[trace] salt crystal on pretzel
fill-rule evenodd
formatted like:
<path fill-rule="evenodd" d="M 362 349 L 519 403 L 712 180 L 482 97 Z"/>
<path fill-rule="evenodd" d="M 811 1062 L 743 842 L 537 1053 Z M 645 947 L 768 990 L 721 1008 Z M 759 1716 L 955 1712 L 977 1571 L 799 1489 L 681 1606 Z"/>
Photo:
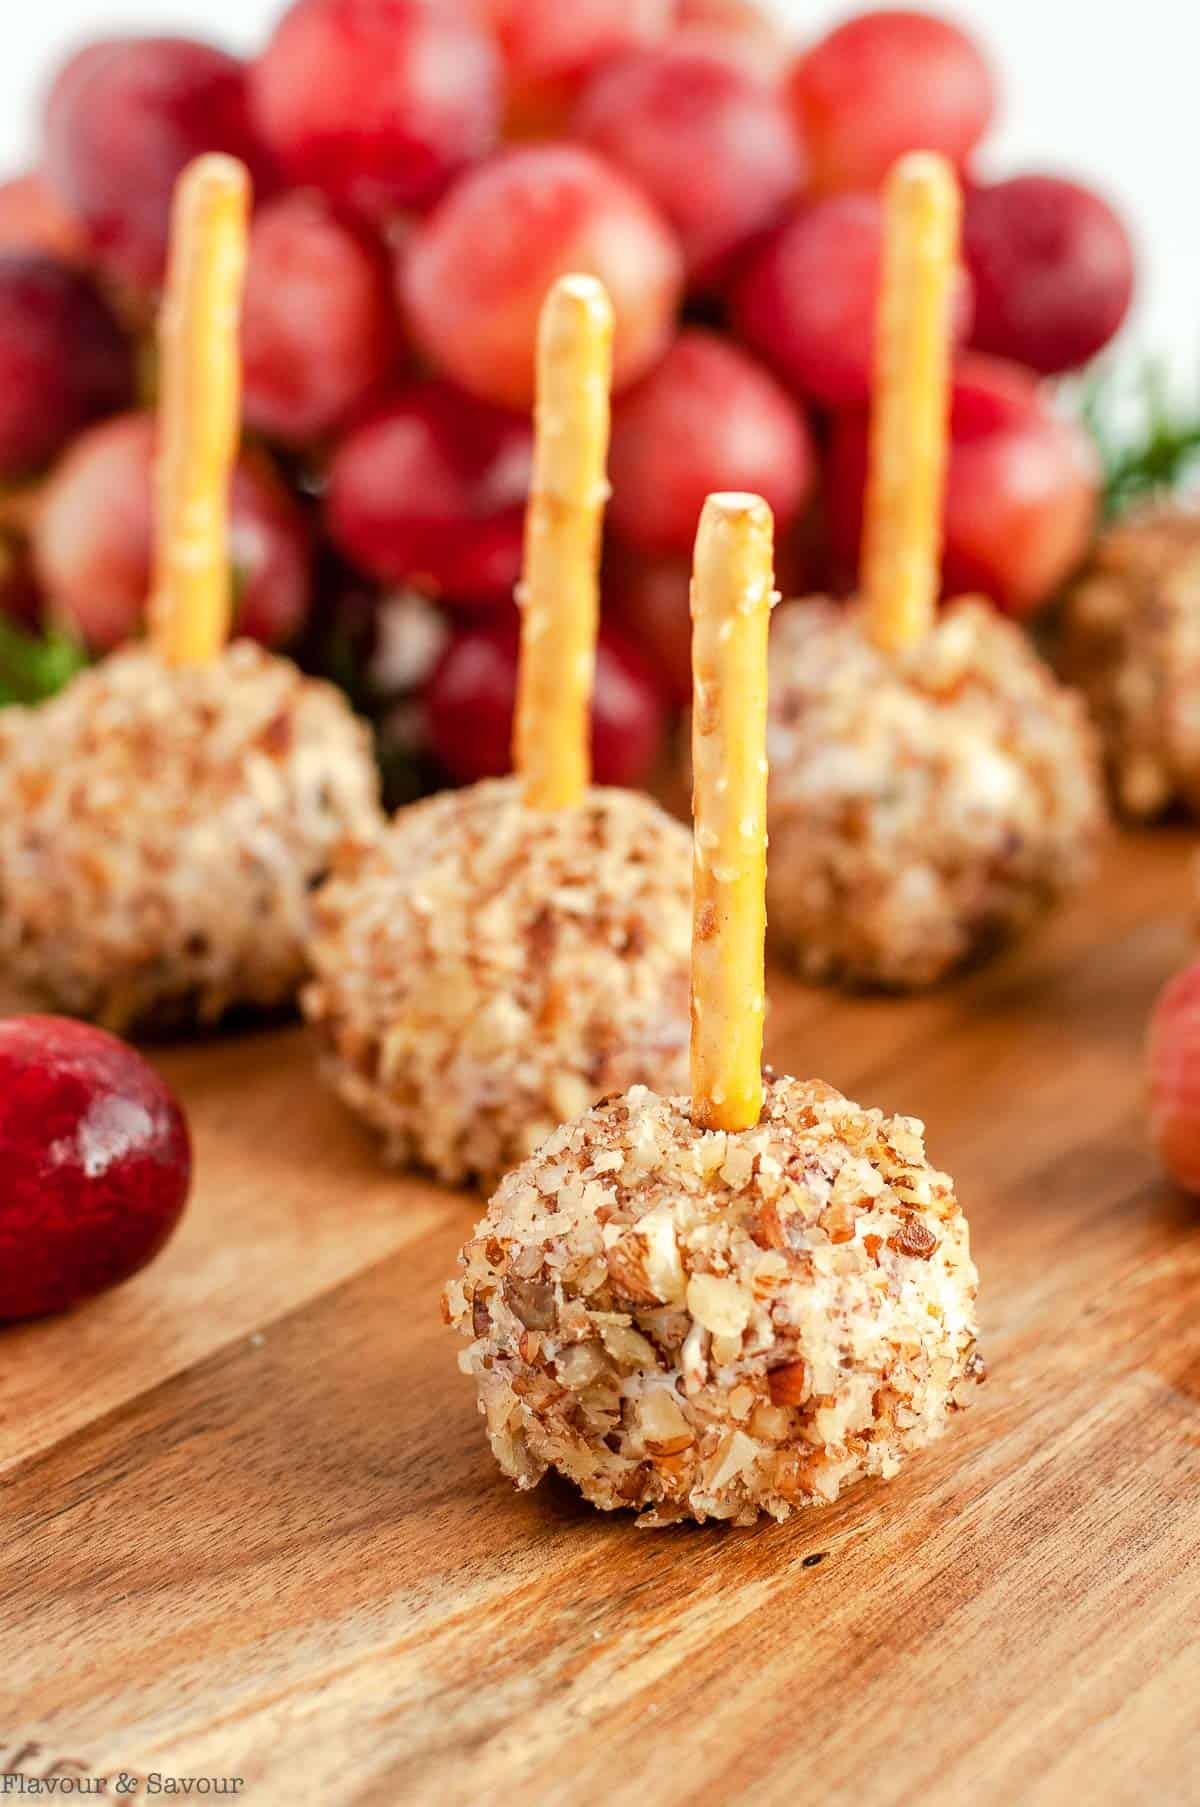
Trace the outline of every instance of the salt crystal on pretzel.
<path fill-rule="evenodd" d="M 602 283 L 587 275 L 568 275 L 555 284 L 542 308 L 538 339 L 534 469 L 526 523 L 524 566 L 519 598 L 522 610 L 521 650 L 514 738 L 515 766 L 522 779 L 525 801 L 530 808 L 559 808 L 578 802 L 590 781 L 590 715 L 599 609 L 599 559 L 604 507 L 608 496 L 606 465 L 610 426 L 613 308 Z"/>
<path fill-rule="evenodd" d="M 195 160 L 180 178 L 174 199 L 168 273 L 160 327 L 161 365 L 157 570 L 150 620 L 152 641 L 167 664 L 200 663 L 216 656 L 228 640 L 232 611 L 232 583 L 229 544 L 230 483 L 239 440 L 240 381 L 239 322 L 247 252 L 247 225 L 251 194 L 249 172 L 236 158 L 210 153 Z"/>

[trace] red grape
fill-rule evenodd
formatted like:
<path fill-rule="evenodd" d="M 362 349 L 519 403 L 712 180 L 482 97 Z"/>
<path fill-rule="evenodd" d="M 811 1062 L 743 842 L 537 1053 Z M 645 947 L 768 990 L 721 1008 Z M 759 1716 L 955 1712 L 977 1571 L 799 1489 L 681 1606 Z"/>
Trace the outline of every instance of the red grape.
<path fill-rule="evenodd" d="M 244 66 L 213 47 L 180 38 L 144 38 L 102 40 L 81 50 L 64 66 L 51 90 L 45 117 L 45 167 L 48 181 L 71 215 L 80 222 L 95 253 L 111 272 L 138 287 L 154 287 L 164 270 L 172 194 L 178 174 L 198 153 L 217 149 L 243 158 L 261 184 L 268 174 L 248 119 Z"/>
<path fill-rule="evenodd" d="M 1043 373 L 1055 373 L 1081 365 L 1113 337 L 1128 311 L 1134 287 L 1133 253 L 1122 222 L 1102 198 L 1074 183 L 1054 176 L 1027 175 L 968 191 L 964 222 L 964 253 L 974 281 L 976 306 L 972 343 L 983 351 L 1018 360 Z"/>
<path fill-rule="evenodd" d="M 632 49 L 654 42 L 665 34 L 670 18 L 672 0 L 539 0 L 488 0 L 488 9 L 505 55 L 510 96 L 510 115 L 522 137 L 558 128 L 570 103 L 590 76 L 603 64 Z"/>
<path fill-rule="evenodd" d="M 44 491 L 33 534 L 34 566 L 53 611 L 73 626 L 94 651 L 107 651 L 135 634 L 143 620 L 152 560 L 151 470 L 155 427 L 150 415 L 125 414 L 91 429 L 78 439 L 55 470 Z"/>
<path fill-rule="evenodd" d="M 815 458 L 801 407 L 748 354 L 708 330 L 693 328 L 683 331 L 654 371 L 619 401 L 615 408 L 609 468 L 614 491 L 608 517 L 614 530 L 628 544 L 648 553 L 690 555 L 704 499 L 715 490 L 749 490 L 763 496 L 772 507 L 781 532 L 795 519 L 810 494 Z"/>
<path fill-rule="evenodd" d="M 1160 993 L 1151 1016 L 1146 1056 L 1151 1136 L 1160 1160 L 1173 1180 L 1187 1192 L 1200 1193 L 1200 962 L 1177 974 Z"/>
<path fill-rule="evenodd" d="M 128 404 L 133 388 L 133 361 L 130 345 L 95 285 L 82 270 L 68 267 L 39 253 L 0 251 L 0 479 L 14 479 L 41 468 L 81 427 L 97 416 Z"/>
<path fill-rule="evenodd" d="M 501 71 L 495 46 L 466 6 L 446 8 L 428 0 L 297 0 L 284 15 L 251 75 L 254 120 L 290 182 L 317 187 L 369 219 L 384 222 L 395 212 L 433 202 L 459 171 L 486 154 L 498 139 L 501 105 Z"/>
<path fill-rule="evenodd" d="M 1029 615 L 1054 593 L 1085 553 L 1094 529 L 1099 482 L 1097 459 L 1090 440 L 1080 427 L 1054 413 L 1027 372 L 975 354 L 963 359 L 954 381 L 945 517 L 944 590 L 949 595 L 981 590 L 1014 616 Z M 847 577 L 857 568 L 867 456 L 867 420 L 862 410 L 839 416 L 831 440 L 827 488 L 830 537 L 840 576 Z"/>
<path fill-rule="evenodd" d="M 673 42 L 680 45 L 701 47 L 715 51 L 765 79 L 774 80 L 780 76 L 790 55 L 790 40 L 776 21 L 752 0 L 675 0 Z"/>
<path fill-rule="evenodd" d="M 586 90 L 572 120 L 573 133 L 625 171 L 657 205 L 679 236 L 690 278 L 706 283 L 722 275 L 732 257 L 754 236 L 776 221 L 801 187 L 804 174 L 798 137 L 777 91 L 755 75 L 702 49 L 656 49 L 623 58 L 601 71 Z"/>
<path fill-rule="evenodd" d="M 467 627 L 453 637 L 424 691 L 430 743 L 442 766 L 458 781 L 467 782 L 508 772 L 511 767 L 511 731 L 517 679 L 518 641 L 515 624 L 487 624 Z M 637 650 L 605 624 L 598 643 L 592 723 L 592 753 L 597 784 L 637 785 L 646 779 L 659 753 L 665 721 L 665 703 L 649 666 Z"/>
<path fill-rule="evenodd" d="M 661 750 L 667 715 L 666 699 L 647 660 L 638 648 L 607 622 L 601 626 L 598 642 L 591 742 L 595 781 L 600 784 L 636 787 L 648 781 Z"/>
<path fill-rule="evenodd" d="M 0 183 L 0 249 L 41 252 L 63 263 L 83 262 L 85 247 L 82 234 L 46 183 L 35 171 Z"/>
<path fill-rule="evenodd" d="M 236 598 L 234 632 L 270 647 L 289 646 L 303 630 L 312 601 L 312 538 L 308 520 L 266 453 L 250 448 L 243 451 L 235 467 L 231 486 L 230 555 L 234 573 Z"/>
<path fill-rule="evenodd" d="M 687 557 L 648 559 L 614 545 L 606 555 L 604 571 L 605 610 L 645 653 L 670 700 L 679 708 L 690 704 L 692 693 L 690 595 L 691 563 Z"/>
<path fill-rule="evenodd" d="M 499 405 L 521 410 L 532 404 L 537 320 L 546 293 L 559 276 L 575 271 L 593 274 L 605 283 L 615 308 L 614 380 L 619 387 L 639 377 L 659 359 L 669 339 L 683 284 L 679 248 L 661 216 L 627 179 L 588 151 L 571 146 L 549 145 L 512 148 L 465 177 L 416 231 L 401 264 L 401 287 L 419 348 L 467 390 Z"/>
<path fill-rule="evenodd" d="M 520 569 L 524 507 L 530 479 L 532 436 L 528 417 L 508 414 L 471 398 L 438 380 L 419 383 L 383 404 L 355 426 L 337 450 L 330 469 L 326 505 L 330 533 L 346 555 L 370 575 L 386 583 L 410 583 L 456 602 L 510 604 Z"/>
<path fill-rule="evenodd" d="M 20 534 L 5 531 L 0 533 L 0 615 L 29 631 L 36 632 L 42 627 L 42 601 L 34 573 L 27 543 Z"/>
<path fill-rule="evenodd" d="M 917 11 L 883 10 L 860 14 L 834 29 L 800 58 L 790 79 L 790 92 L 806 139 L 815 186 L 823 192 L 876 187 L 899 156 L 911 149 L 935 150 L 962 166 L 986 129 L 994 112 L 995 96 L 990 68 L 975 44 L 951 23 Z"/>
<path fill-rule="evenodd" d="M 136 633 L 142 625 L 151 581 L 153 554 L 152 474 L 156 426 L 149 414 L 124 414 L 91 429 L 72 446 L 47 484 L 35 522 L 33 548 L 36 571 L 52 611 L 75 628 L 94 651 L 107 651 Z M 237 578 L 237 631 L 272 645 L 290 641 L 302 626 L 311 598 L 310 544 L 307 523 L 296 502 L 262 455 L 243 454 L 235 471 L 232 489 L 231 554 Z"/>
<path fill-rule="evenodd" d="M 64 1310 L 132 1276 L 154 1258 L 174 1232 L 186 1204 L 191 1178 L 191 1145 L 185 1118 L 172 1092 L 137 1052 L 100 1029 L 58 1018 L 27 1016 L 0 1021 L 0 1320 L 26 1319 Z"/>
<path fill-rule="evenodd" d="M 691 628 L 690 601 L 691 557 L 681 555 L 653 558 L 638 554 L 614 541 L 606 548 L 604 564 L 604 605 L 606 615 L 643 651 L 670 702 L 683 708 L 692 700 Z M 794 533 L 778 535 L 775 546 L 776 586 L 784 596 L 796 596 L 809 587 L 810 568 Z"/>
<path fill-rule="evenodd" d="M 954 385 L 946 508 L 945 585 L 951 594 L 981 589 L 1014 616 L 1026 616 L 1053 594 L 1085 555 L 1094 533 L 1101 475 L 1093 441 L 1078 422 L 1061 417 L 1040 395 L 1027 399 L 1019 393 L 1025 372 L 978 357 L 964 360 Z"/>
<path fill-rule="evenodd" d="M 881 268 L 882 209 L 875 195 L 843 195 L 816 202 L 773 236 L 746 270 L 735 290 L 733 311 L 736 330 L 788 381 L 825 406 L 844 406 L 866 401 L 872 387 L 876 311 Z M 961 343 L 969 329 L 971 314 L 970 280 L 963 272 L 956 291 L 953 324 L 955 343 Z"/>
<path fill-rule="evenodd" d="M 397 333 L 389 270 L 382 248 L 334 213 L 324 198 L 312 192 L 292 192 L 270 202 L 256 215 L 251 232 L 242 329 L 245 419 L 251 427 L 285 442 L 304 444 L 337 428 L 389 372 L 397 352 Z"/>

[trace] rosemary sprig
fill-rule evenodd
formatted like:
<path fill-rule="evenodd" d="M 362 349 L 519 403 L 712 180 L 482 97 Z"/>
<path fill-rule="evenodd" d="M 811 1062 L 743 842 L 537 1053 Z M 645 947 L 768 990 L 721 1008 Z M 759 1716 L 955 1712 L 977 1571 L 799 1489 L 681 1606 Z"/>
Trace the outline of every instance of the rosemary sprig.
<path fill-rule="evenodd" d="M 1103 512 L 1110 521 L 1145 499 L 1178 491 L 1200 470 L 1200 401 L 1186 407 L 1172 395 L 1164 363 L 1153 358 L 1132 374 L 1103 371 L 1085 380 L 1078 394 L 1079 414 L 1095 441 L 1104 467 Z"/>
<path fill-rule="evenodd" d="M 57 630 L 51 630 L 40 636 L 29 635 L 0 614 L 0 706 L 37 703 L 55 695 L 88 661 L 77 639 Z"/>

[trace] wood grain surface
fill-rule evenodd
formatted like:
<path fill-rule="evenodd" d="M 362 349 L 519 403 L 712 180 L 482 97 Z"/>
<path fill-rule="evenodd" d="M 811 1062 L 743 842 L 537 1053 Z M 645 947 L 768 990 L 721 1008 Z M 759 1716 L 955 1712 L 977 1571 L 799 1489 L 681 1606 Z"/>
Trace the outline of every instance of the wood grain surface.
<path fill-rule="evenodd" d="M 1147 1010 L 1161 980 L 1188 955 L 1191 842 L 1169 833 L 1115 844 L 1098 886 L 1021 947 L 955 986 L 918 1000 L 846 999 L 775 982 L 767 1048 L 776 1065 L 923 1118 L 971 1218 L 990 1380 L 957 1428 L 889 1484 L 861 1488 L 782 1527 L 641 1532 L 581 1506 L 568 1488 L 517 1495 L 493 1466 L 436 1299 L 478 1204 L 389 1175 L 314 1077 L 299 1029 L 166 1051 L 157 1058 L 190 1106 L 198 1149 L 198 1185 L 184 1228 L 153 1269 L 77 1315 L 0 1334 L 0 1772 L 108 1779 L 107 1798 L 148 1798 L 151 1774 L 186 1782 L 241 1780 L 240 1798 L 261 1807 L 1187 1807 L 1200 1800 L 1200 1215 L 1158 1173 L 1145 1145 L 1139 1048 Z M 136 1796 L 117 1797 L 117 1778 L 141 1777 Z"/>

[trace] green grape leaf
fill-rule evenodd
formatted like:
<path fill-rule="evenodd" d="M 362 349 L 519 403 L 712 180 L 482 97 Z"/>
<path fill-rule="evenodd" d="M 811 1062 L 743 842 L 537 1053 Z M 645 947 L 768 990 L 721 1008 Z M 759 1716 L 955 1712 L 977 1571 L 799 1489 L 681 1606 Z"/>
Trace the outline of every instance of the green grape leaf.
<path fill-rule="evenodd" d="M 0 706 L 16 704 L 36 704 L 56 694 L 87 664 L 87 656 L 78 639 L 54 628 L 39 636 L 31 635 L 0 615 Z"/>
<path fill-rule="evenodd" d="M 1105 520 L 1113 521 L 1141 502 L 1178 493 L 1200 474 L 1200 398 L 1187 406 L 1174 396 L 1162 360 L 1149 359 L 1133 372 L 1105 370 L 1085 379 L 1076 391 L 1078 412 L 1098 448 L 1104 472 L 1103 511 Z"/>

